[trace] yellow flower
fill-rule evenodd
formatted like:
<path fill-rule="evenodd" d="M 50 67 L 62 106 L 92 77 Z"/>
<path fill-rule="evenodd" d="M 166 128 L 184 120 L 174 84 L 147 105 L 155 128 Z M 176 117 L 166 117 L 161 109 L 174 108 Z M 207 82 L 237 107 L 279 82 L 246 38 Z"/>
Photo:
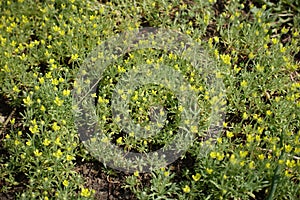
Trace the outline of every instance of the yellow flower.
<path fill-rule="evenodd" d="M 77 60 L 79 57 L 79 55 L 77 54 L 72 54 L 71 56 L 71 60 L 69 62 Z"/>
<path fill-rule="evenodd" d="M 71 91 L 69 90 L 65 90 L 67 89 L 63 90 L 63 96 L 69 96 Z"/>
<path fill-rule="evenodd" d="M 208 12 L 206 15 L 205 13 L 203 20 L 206 25 L 210 24 L 209 23 L 210 18 L 210 14 Z"/>
<path fill-rule="evenodd" d="M 230 161 L 232 164 L 236 164 L 236 159 L 234 154 L 233 153 L 230 157 Z"/>
<path fill-rule="evenodd" d="M 299 154 L 300 152 L 300 148 L 296 147 L 295 148 L 294 153 L 297 154 Z"/>
<path fill-rule="evenodd" d="M 134 137 L 135 133 L 134 132 L 130 132 L 129 135 L 130 137 Z"/>
<path fill-rule="evenodd" d="M 289 29 L 288 29 L 284 27 L 281 29 L 281 33 L 285 34 L 288 33 Z"/>
<path fill-rule="evenodd" d="M 65 35 L 65 31 L 64 30 L 60 30 L 59 33 L 60 35 L 64 36 Z"/>
<path fill-rule="evenodd" d="M 258 127 L 257 130 L 259 134 L 263 134 L 262 133 L 264 129 L 264 127 Z"/>
<path fill-rule="evenodd" d="M 89 197 L 91 194 L 92 193 L 88 190 L 90 189 L 84 188 L 82 188 L 81 191 L 80 195 L 84 197 Z"/>
<path fill-rule="evenodd" d="M 139 175 L 139 171 L 135 171 L 134 174 L 134 176 L 138 177 Z"/>
<path fill-rule="evenodd" d="M 57 26 L 53 26 L 52 28 L 54 32 L 59 32 L 61 30 L 60 27 Z"/>
<path fill-rule="evenodd" d="M 195 174 L 197 175 L 192 175 L 193 180 L 197 182 L 201 177 L 202 176 L 198 173 Z"/>
<path fill-rule="evenodd" d="M 14 142 L 14 143 L 17 147 L 20 143 L 20 141 L 16 139 Z"/>
<path fill-rule="evenodd" d="M 60 130 L 60 126 L 56 124 L 58 123 L 56 122 L 54 122 L 52 126 L 52 128 L 55 132 L 56 131 Z"/>
<path fill-rule="evenodd" d="M 46 78 L 50 78 L 48 79 L 52 78 L 52 76 L 51 72 L 47 72 L 49 73 L 46 73 L 45 77 L 46 75 Z"/>
<path fill-rule="evenodd" d="M 38 157 L 42 155 L 42 152 L 38 152 L 40 151 L 36 149 L 34 152 L 34 155 Z"/>
<path fill-rule="evenodd" d="M 227 55 L 223 54 L 221 55 L 220 56 L 220 57 L 224 63 L 230 65 L 231 63 L 231 59 L 230 55 L 226 54 Z"/>
<path fill-rule="evenodd" d="M 219 41 L 219 37 L 216 36 L 214 37 L 213 38 L 216 43 L 220 42 Z"/>
<path fill-rule="evenodd" d="M 225 156 L 224 153 L 221 153 L 217 152 L 217 160 L 221 161 L 222 160 L 223 160 Z"/>
<path fill-rule="evenodd" d="M 21 92 L 20 91 L 16 85 L 13 87 L 13 91 L 17 93 Z"/>
<path fill-rule="evenodd" d="M 48 63 L 51 65 L 55 63 L 55 61 L 52 57 L 51 59 L 49 59 Z"/>
<path fill-rule="evenodd" d="M 40 110 L 44 112 L 46 110 L 44 106 L 42 105 L 40 108 Z"/>
<path fill-rule="evenodd" d="M 60 82 L 56 79 L 53 79 L 52 82 L 53 85 L 58 85 L 59 83 Z"/>
<path fill-rule="evenodd" d="M 26 144 L 27 146 L 31 146 L 31 141 L 27 141 Z"/>
<path fill-rule="evenodd" d="M 239 166 L 244 166 L 245 165 L 245 161 L 241 161 L 239 164 L 241 165 Z"/>
<path fill-rule="evenodd" d="M 68 161 L 70 161 L 75 159 L 74 156 L 68 155 L 66 157 L 67 162 Z"/>
<path fill-rule="evenodd" d="M 55 141 L 55 144 L 60 146 L 61 145 L 60 138 L 61 137 L 57 137 Z"/>
<path fill-rule="evenodd" d="M 259 143 L 261 140 L 260 136 L 258 135 L 256 135 L 255 138 L 255 140 Z"/>
<path fill-rule="evenodd" d="M 169 54 L 169 59 L 177 60 L 177 55 L 172 53 Z"/>
<path fill-rule="evenodd" d="M 272 43 L 276 45 L 279 41 L 277 38 L 272 38 L 271 41 L 272 39 Z"/>
<path fill-rule="evenodd" d="M 165 171 L 164 174 L 165 177 L 168 177 L 170 173 L 169 171 Z"/>
<path fill-rule="evenodd" d="M 292 177 L 292 175 L 291 171 L 287 170 L 285 170 L 285 176 L 290 177 Z"/>
<path fill-rule="evenodd" d="M 63 183 L 64 186 L 67 187 L 68 187 L 69 183 L 68 180 L 64 180 Z"/>
<path fill-rule="evenodd" d="M 191 129 L 192 134 L 193 133 L 197 133 L 198 131 L 198 127 L 196 126 L 192 126 Z"/>
<path fill-rule="evenodd" d="M 258 64 L 255 66 L 258 72 L 263 72 L 264 71 L 264 67 L 259 64 Z"/>
<path fill-rule="evenodd" d="M 290 168 L 292 168 L 296 167 L 296 165 L 295 160 L 287 160 L 286 162 L 286 166 Z"/>
<path fill-rule="evenodd" d="M 0 70 L 2 71 L 7 72 L 10 72 L 11 71 L 8 66 L 7 63 L 4 67 L 5 68 Z"/>
<path fill-rule="evenodd" d="M 60 97 L 55 97 L 54 103 L 59 106 L 63 106 L 62 105 L 64 101 L 59 98 Z"/>
<path fill-rule="evenodd" d="M 23 101 L 26 106 L 30 106 L 34 103 L 33 102 L 30 97 L 31 96 L 28 96 L 24 99 L 23 100 Z"/>
<path fill-rule="evenodd" d="M 253 136 L 249 134 L 248 136 L 247 134 L 247 142 L 250 143 L 254 141 L 254 137 Z"/>
<path fill-rule="evenodd" d="M 260 154 L 259 156 L 258 154 L 258 157 L 260 160 L 264 160 L 264 154 Z"/>
<path fill-rule="evenodd" d="M 26 155 L 27 154 L 22 153 L 21 155 L 21 159 L 25 159 Z"/>
<path fill-rule="evenodd" d="M 181 112 L 185 109 L 184 108 L 181 104 L 179 107 L 178 105 L 178 111 Z"/>
<path fill-rule="evenodd" d="M 292 151 L 293 147 L 290 145 L 284 145 L 285 149 L 285 153 L 286 152 L 288 153 Z"/>
<path fill-rule="evenodd" d="M 240 83 L 242 87 L 247 87 L 248 84 L 247 81 L 244 80 Z"/>
<path fill-rule="evenodd" d="M 250 52 L 249 56 L 248 54 L 249 59 L 253 59 L 254 57 L 254 56 L 253 52 Z"/>
<path fill-rule="evenodd" d="M 242 69 L 239 67 L 238 68 L 236 64 L 234 67 L 234 71 L 237 73 L 240 73 L 238 72 Z"/>
<path fill-rule="evenodd" d="M 242 117 L 245 121 L 248 117 L 248 116 L 246 112 L 244 112 Z"/>
<path fill-rule="evenodd" d="M 59 148 L 57 151 L 53 153 L 53 156 L 57 157 L 55 158 L 60 158 L 63 154 Z"/>
<path fill-rule="evenodd" d="M 39 133 L 38 125 L 37 125 L 32 126 L 34 127 L 30 126 L 29 129 L 32 134 Z"/>
<path fill-rule="evenodd" d="M 281 165 L 284 164 L 284 160 L 280 160 L 277 162 Z"/>
<path fill-rule="evenodd" d="M 214 159 L 217 157 L 217 153 L 213 151 L 213 152 L 210 153 L 210 157 Z"/>
<path fill-rule="evenodd" d="M 248 154 L 248 151 L 240 151 L 239 153 L 241 158 L 245 158 Z"/>
<path fill-rule="evenodd" d="M 252 161 L 249 163 L 249 167 L 250 169 L 254 169 L 255 167 L 255 165 L 254 161 Z"/>
<path fill-rule="evenodd" d="M 226 131 L 226 135 L 228 138 L 232 138 L 234 135 L 232 132 L 228 131 Z"/>
<path fill-rule="evenodd" d="M 123 142 L 122 141 L 122 137 L 120 137 L 116 140 L 117 144 L 122 144 Z"/>
<path fill-rule="evenodd" d="M 214 53 L 215 57 L 218 58 L 219 58 L 219 51 L 216 49 L 215 48 Z"/>
<path fill-rule="evenodd" d="M 299 32 L 297 31 L 296 30 L 293 34 L 294 38 L 295 37 L 299 36 Z"/>
<path fill-rule="evenodd" d="M 118 66 L 118 72 L 121 73 L 127 72 L 126 71 L 126 69 L 124 67 Z"/>
<path fill-rule="evenodd" d="M 286 47 L 281 46 L 280 48 L 280 52 L 283 53 L 286 51 Z"/>
<path fill-rule="evenodd" d="M 43 77 L 39 78 L 40 85 L 41 84 L 43 84 L 45 82 Z"/>
<path fill-rule="evenodd" d="M 272 111 L 268 110 L 267 109 L 266 113 L 268 116 L 272 115 Z"/>
<path fill-rule="evenodd" d="M 187 185 L 186 184 L 184 188 L 183 189 L 184 194 L 185 193 L 189 193 L 190 191 L 190 187 Z"/>
<path fill-rule="evenodd" d="M 46 139 L 43 141 L 43 145 L 46 146 L 47 146 L 52 142 L 50 140 Z"/>
<path fill-rule="evenodd" d="M 212 174 L 213 170 L 214 169 L 207 168 L 206 170 L 208 174 Z"/>

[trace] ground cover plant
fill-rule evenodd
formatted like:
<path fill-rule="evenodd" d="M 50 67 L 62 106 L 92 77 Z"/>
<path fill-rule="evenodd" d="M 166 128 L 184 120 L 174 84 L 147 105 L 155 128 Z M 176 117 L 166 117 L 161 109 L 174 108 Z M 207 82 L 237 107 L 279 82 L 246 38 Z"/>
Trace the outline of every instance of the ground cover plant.
<path fill-rule="evenodd" d="M 280 1 L 250 0 L 244 1 L 202 0 L 182 0 L 168 1 L 160 0 L 112 1 L 80 0 L 10 0 L 0 1 L 0 132 L 0 199 L 272 199 L 300 199 L 300 193 L 300 128 L 300 34 L 300 6 L 298 1 L 286 0 Z M 154 107 L 167 122 L 159 134 L 139 140 L 134 139 L 135 133 L 123 133 L 114 122 L 110 108 L 114 89 L 123 74 L 144 63 L 154 65 L 162 63 L 181 72 L 199 98 L 198 106 L 204 111 L 200 113 L 199 130 L 194 131 L 196 138 L 186 153 L 169 165 L 149 173 L 127 173 L 110 168 L 94 158 L 81 142 L 74 121 L 72 91 L 78 84 L 75 80 L 82 64 L 91 51 L 116 34 L 145 27 L 158 27 L 177 31 L 189 36 L 202 47 L 214 64 L 214 76 L 223 81 L 225 98 L 225 119 L 219 134 L 212 140 L 206 140 L 210 112 L 214 99 L 202 76 L 196 72 L 192 65 L 178 55 L 166 51 L 151 49 L 133 51 L 120 58 L 104 72 L 105 76 L 98 84 L 98 91 L 93 95 L 101 125 L 109 141 L 128 151 L 141 152 L 150 152 L 162 147 L 175 136 L 182 109 L 172 90 L 160 85 L 146 85 L 135 90 L 130 97 L 129 108 L 133 121 L 147 127 L 152 118 L 149 114 Z M 209 151 L 204 151 L 204 146 L 210 146 Z"/>

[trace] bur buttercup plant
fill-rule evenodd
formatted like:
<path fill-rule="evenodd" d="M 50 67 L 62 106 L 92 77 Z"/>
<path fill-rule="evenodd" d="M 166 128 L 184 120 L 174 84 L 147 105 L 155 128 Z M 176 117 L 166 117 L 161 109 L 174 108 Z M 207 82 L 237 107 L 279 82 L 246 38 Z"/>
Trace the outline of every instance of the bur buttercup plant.
<path fill-rule="evenodd" d="M 151 48 L 133 51 L 116 60 L 105 72 L 99 83 L 97 93 L 93 94 L 100 124 L 112 143 L 127 151 L 142 152 L 150 152 L 163 146 L 175 136 L 182 109 L 174 92 L 160 85 L 149 84 L 132 91 L 129 104 L 130 116 L 134 122 L 147 126 L 153 118 L 149 113 L 157 114 L 168 121 L 162 128 L 161 132 L 148 138 L 135 139 L 136 133 L 122 133 L 115 122 L 110 108 L 114 89 L 122 76 L 137 66 L 145 64 L 156 66 L 167 65 L 180 72 L 199 97 L 198 105 L 201 109 L 198 126 L 203 128 L 197 132 L 195 140 L 186 153 L 174 163 L 150 173 L 151 180 L 147 181 L 138 170 L 133 175 L 127 175 L 123 187 L 131 191 L 137 199 L 299 199 L 299 183 L 300 149 L 299 145 L 300 131 L 299 109 L 300 105 L 299 62 L 300 42 L 299 11 L 297 2 L 283 1 L 277 4 L 266 1 L 200 1 L 130 1 L 116 0 L 107 2 L 70 0 L 63 1 L 45 0 L 27 1 L 23 0 L 11 1 L 0 1 L 0 81 L 1 107 L 4 102 L 10 107 L 17 109 L 17 114 L 10 119 L 0 137 L 0 196 L 16 193 L 16 199 L 92 199 L 100 194 L 77 170 L 84 159 L 100 164 L 86 150 L 79 139 L 78 131 L 74 125 L 72 90 L 76 87 L 75 79 L 84 60 L 89 53 L 115 34 L 148 26 L 161 27 L 177 31 L 187 35 L 197 42 L 214 62 L 214 76 L 223 81 L 225 87 L 226 103 L 226 114 L 221 133 L 211 142 L 204 141 L 212 105 L 211 93 L 203 77 L 193 69 L 193 65 L 176 54 Z M 102 173 L 110 174 L 112 168 Z M 209 151 L 202 150 L 209 146 Z"/>

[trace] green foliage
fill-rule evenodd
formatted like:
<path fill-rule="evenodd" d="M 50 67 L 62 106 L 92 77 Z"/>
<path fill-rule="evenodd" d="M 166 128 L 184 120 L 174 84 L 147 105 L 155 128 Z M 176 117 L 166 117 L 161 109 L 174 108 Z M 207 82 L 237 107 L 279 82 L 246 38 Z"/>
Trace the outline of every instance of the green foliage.
<path fill-rule="evenodd" d="M 300 163 L 300 114 L 300 78 L 299 74 L 300 30 L 300 6 L 298 1 L 256 1 L 252 4 L 235 0 L 231 1 L 188 1 L 140 0 L 131 2 L 123 0 L 118 0 L 101 3 L 97 1 L 78 0 L 58 1 L 51 0 L 37 1 L 0 1 L 0 94 L 11 106 L 20 109 L 18 117 L 10 119 L 5 132 L 1 132 L 1 152 L 5 152 L 0 158 L 0 192 L 6 193 L 19 186 L 25 185 L 25 189 L 16 196 L 21 199 L 92 199 L 94 191 L 86 185 L 83 178 L 75 169 L 79 158 L 92 159 L 81 144 L 74 123 L 71 91 L 76 84 L 74 80 L 80 66 L 87 55 L 97 46 L 114 34 L 145 26 L 163 27 L 182 32 L 200 44 L 214 62 L 217 69 L 216 77 L 223 80 L 226 90 L 226 116 L 222 131 L 213 143 L 202 142 L 208 128 L 211 98 L 203 77 L 186 61 L 167 52 L 150 49 L 132 52 L 105 71 L 105 76 L 99 83 L 100 87 L 97 96 L 97 111 L 104 129 L 110 136 L 112 142 L 122 148 L 139 152 L 149 152 L 169 142 L 180 118 L 179 114 L 181 109 L 174 94 L 166 88 L 156 85 L 148 85 L 138 88 L 131 97 L 130 107 L 132 120 L 145 126 L 152 120 L 149 111 L 155 107 L 166 112 L 170 123 L 159 134 L 139 140 L 134 139 L 134 134 L 122 134 L 117 125 L 111 122 L 112 115 L 109 107 L 113 91 L 122 74 L 143 63 L 163 63 L 181 71 L 184 77 L 194 88 L 200 98 L 198 102 L 199 106 L 203 110 L 199 124 L 204 129 L 197 133 L 197 139 L 187 153 L 192 156 L 193 162 L 188 165 L 182 165 L 179 171 L 172 165 L 152 173 L 150 182 L 146 186 L 139 172 L 127 177 L 124 187 L 130 189 L 138 199 L 265 199 L 299 199 Z M 204 145 L 212 146 L 210 152 L 203 152 Z M 22 182 L 17 179 L 21 174 L 26 177 Z"/>

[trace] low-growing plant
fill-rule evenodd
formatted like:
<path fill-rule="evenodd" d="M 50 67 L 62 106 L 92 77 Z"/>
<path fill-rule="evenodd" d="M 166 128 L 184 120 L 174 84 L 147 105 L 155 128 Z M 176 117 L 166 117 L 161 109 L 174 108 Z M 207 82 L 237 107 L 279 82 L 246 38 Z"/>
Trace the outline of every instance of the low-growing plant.
<path fill-rule="evenodd" d="M 135 138 L 139 133 L 126 132 L 119 127 L 111 108 L 115 89 L 131 70 L 144 65 L 161 67 L 168 66 L 180 73 L 198 96 L 197 105 L 200 110 L 194 141 L 185 154 L 174 163 L 144 175 L 142 171 L 136 171 L 132 175 L 126 174 L 126 182 L 120 183 L 138 199 L 299 199 L 300 133 L 300 88 L 299 61 L 300 44 L 299 25 L 300 14 L 297 1 L 214 1 L 180 1 L 135 1 L 113 0 L 105 3 L 93 0 L 39 1 L 0 1 L 0 92 L 1 98 L 0 113 L 4 105 L 13 111 L 11 116 L 4 116 L 7 121 L 0 126 L 0 198 L 16 193 L 13 198 L 24 199 L 92 199 L 104 191 L 93 190 L 93 185 L 79 173 L 80 164 L 88 161 L 98 163 L 82 143 L 75 122 L 72 91 L 78 84 L 75 79 L 89 53 L 117 34 L 149 26 L 162 28 L 180 32 L 188 36 L 199 45 L 213 63 L 211 76 L 223 82 L 225 91 L 218 91 L 226 96 L 224 122 L 215 130 L 211 129 L 213 105 L 218 98 L 210 96 L 214 91 L 208 83 L 205 76 L 197 71 L 192 63 L 180 56 L 166 50 L 150 48 L 131 51 L 115 60 L 103 73 L 103 77 L 98 83 L 97 93 L 93 94 L 99 125 L 111 143 L 129 152 L 148 153 L 161 148 L 176 136 L 181 113 L 184 109 L 175 93 L 169 88 L 155 83 L 143 85 L 132 91 L 128 108 L 132 121 L 145 127 L 160 120 L 165 120 L 165 124 L 161 124 L 160 132 L 149 137 Z M 104 166 L 101 171 L 106 175 L 118 175 L 115 169 Z"/>

